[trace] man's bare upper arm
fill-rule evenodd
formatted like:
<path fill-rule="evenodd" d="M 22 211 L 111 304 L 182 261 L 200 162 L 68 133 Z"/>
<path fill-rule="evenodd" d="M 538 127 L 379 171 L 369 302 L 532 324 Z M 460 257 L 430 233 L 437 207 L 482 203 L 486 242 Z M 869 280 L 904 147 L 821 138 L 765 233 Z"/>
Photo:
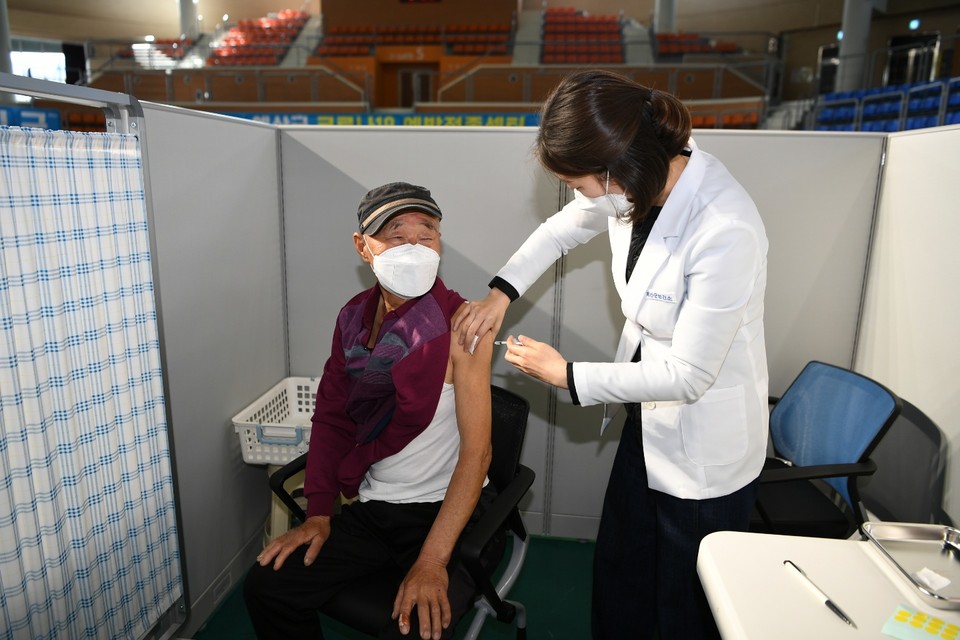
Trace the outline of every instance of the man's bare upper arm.
<path fill-rule="evenodd" d="M 473 354 L 464 351 L 457 343 L 457 335 L 452 333 L 450 350 L 453 367 L 453 382 L 455 389 L 457 419 L 460 431 L 462 449 L 474 446 L 489 446 L 491 410 L 490 401 L 491 363 L 493 348 L 493 335 L 488 331 L 479 342 Z"/>

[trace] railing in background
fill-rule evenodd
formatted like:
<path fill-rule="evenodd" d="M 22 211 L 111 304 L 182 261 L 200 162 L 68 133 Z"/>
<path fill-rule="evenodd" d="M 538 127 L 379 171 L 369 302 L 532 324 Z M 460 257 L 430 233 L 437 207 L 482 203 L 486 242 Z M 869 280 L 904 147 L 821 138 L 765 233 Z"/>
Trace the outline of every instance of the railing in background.
<path fill-rule="evenodd" d="M 759 53 L 750 55 L 712 56 L 685 56 L 682 61 L 677 61 L 639 65 L 625 58 L 619 63 L 627 67 L 648 66 L 675 70 L 674 79 L 683 71 L 707 67 L 726 67 L 740 74 L 769 94 L 778 92 L 776 85 L 781 73 L 781 63 L 773 56 Z M 284 45 L 286 59 L 292 59 L 293 64 L 250 64 L 231 66 L 229 70 L 246 71 L 268 70 L 307 71 L 319 66 L 310 62 L 318 62 L 339 78 L 357 87 L 368 87 L 370 83 L 369 75 L 345 70 L 346 62 L 358 57 L 376 56 L 376 46 L 364 44 L 362 53 L 351 56 L 327 56 L 318 58 L 315 54 L 318 41 L 308 37 L 288 46 Z M 167 70 L 166 64 L 159 69 L 152 68 L 148 59 L 141 63 L 118 53 L 132 46 L 128 43 L 90 41 L 88 47 L 92 79 L 110 72 L 120 72 L 129 75 L 152 70 Z M 503 56 L 502 44 L 472 45 L 470 53 L 460 56 L 465 60 L 460 70 L 451 72 L 440 79 L 441 89 L 461 80 L 474 69 L 483 64 L 487 58 Z M 177 72 L 198 68 L 196 62 L 208 59 L 210 50 L 207 41 L 201 40 L 185 53 Z M 608 41 L 583 39 L 577 41 L 576 46 L 588 51 L 609 46 Z M 649 42 L 624 38 L 621 49 L 626 50 L 635 45 L 649 46 Z M 509 42 L 509 50 L 521 46 L 547 46 L 541 42 L 526 42 L 518 40 Z M 545 70 L 579 64 L 570 62 L 562 63 L 536 65 Z M 682 88 L 682 82 L 674 81 L 672 87 L 659 87 L 669 91 Z M 450 49 L 454 43 L 444 41 L 439 45 Z M 724 89 L 718 87 L 718 98 Z"/>
<path fill-rule="evenodd" d="M 366 108 L 369 78 L 359 78 L 359 83 L 339 72 L 324 65 L 298 68 L 255 67 L 215 67 L 180 71 L 176 73 L 153 70 L 112 71 L 101 75 L 97 82 L 98 88 L 130 94 L 141 100 L 184 106 L 198 106 L 208 103 L 310 102 L 355 103 Z"/>
<path fill-rule="evenodd" d="M 578 67 L 574 65 L 484 65 L 472 69 L 440 87 L 437 102 L 454 102 L 489 101 L 540 102 L 560 79 Z M 685 100 L 710 99 L 767 95 L 768 88 L 753 81 L 748 74 L 740 72 L 745 67 L 712 63 L 708 64 L 599 65 L 632 77 L 643 84 L 675 94 Z M 498 88 L 499 95 L 488 95 L 491 85 Z M 767 61 L 743 64 L 766 67 Z"/>
<path fill-rule="evenodd" d="M 890 78 L 891 66 L 898 59 L 906 58 L 909 66 L 917 65 L 913 72 L 924 77 L 918 77 L 914 83 L 921 83 L 941 77 L 942 57 L 946 52 L 953 52 L 960 43 L 960 34 L 938 34 L 935 43 L 927 46 L 907 45 L 882 48 L 871 52 L 863 80 L 863 87 L 874 87 L 898 84 L 898 81 Z M 953 75 L 960 75 L 960 69 L 952 69 Z"/>

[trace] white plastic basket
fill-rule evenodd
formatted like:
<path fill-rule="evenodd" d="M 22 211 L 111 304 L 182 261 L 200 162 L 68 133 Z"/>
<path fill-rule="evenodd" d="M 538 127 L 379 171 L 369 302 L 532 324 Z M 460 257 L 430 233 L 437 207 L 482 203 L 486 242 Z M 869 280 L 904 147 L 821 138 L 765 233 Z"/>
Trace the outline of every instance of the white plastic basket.
<path fill-rule="evenodd" d="M 290 377 L 281 381 L 233 418 L 234 427 L 239 439 L 244 462 L 250 464 L 266 464 L 283 465 L 308 451 L 312 417 L 319 378 L 311 377 Z"/>

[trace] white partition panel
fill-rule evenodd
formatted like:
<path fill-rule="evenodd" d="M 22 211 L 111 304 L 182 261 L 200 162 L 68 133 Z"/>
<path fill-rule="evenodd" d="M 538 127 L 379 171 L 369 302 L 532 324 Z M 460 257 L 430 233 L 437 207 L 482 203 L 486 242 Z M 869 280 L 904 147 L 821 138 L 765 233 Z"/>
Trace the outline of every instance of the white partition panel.
<path fill-rule="evenodd" d="M 384 182 L 401 179 L 429 186 L 445 211 L 442 277 L 469 298 L 485 294 L 487 281 L 533 229 L 560 204 L 561 187 L 538 168 L 531 152 L 535 130 L 396 129 L 368 128 L 282 128 L 282 146 L 291 369 L 294 375 L 318 375 L 326 356 L 337 310 L 350 295 L 374 280 L 354 252 L 350 236 L 356 228 L 356 203 L 366 190 Z M 767 326 L 773 392 L 781 392 L 810 358 L 851 365 L 884 138 L 872 135 L 793 135 L 774 132 L 699 132 L 697 133 L 701 147 L 721 157 L 755 197 L 766 223 L 771 241 Z M 534 408 L 523 460 L 538 473 L 529 508 L 532 530 L 561 536 L 593 537 L 619 431 L 618 427 L 599 437 L 600 407 L 573 407 L 566 392 L 557 393 L 512 371 L 499 359 L 495 361 L 495 380 L 528 396 Z M 512 305 L 503 334 L 519 331 L 543 340 L 558 340 L 563 354 L 576 361 L 612 358 L 622 322 L 618 301 L 611 282 L 607 239 L 604 235 L 564 258 L 561 275 L 548 272 L 519 303 Z"/>
<path fill-rule="evenodd" d="M 888 141 L 887 160 L 879 207 L 875 244 L 868 273 L 868 284 L 855 369 L 880 381 L 927 413 L 947 435 L 953 452 L 960 444 L 960 393 L 957 388 L 960 377 L 960 339 L 956 328 L 960 314 L 960 299 L 954 292 L 960 271 L 960 252 L 957 247 L 960 230 L 960 181 L 957 176 L 957 159 L 960 146 L 960 127 L 917 130 L 891 135 Z M 948 463 L 946 510 L 956 519 L 960 514 L 960 479 Z"/>
<path fill-rule="evenodd" d="M 287 375 L 279 174 L 278 131 L 271 126 L 187 110 L 145 104 L 145 156 L 153 200 L 156 258 L 159 276 L 160 321 L 163 331 L 175 461 L 191 611 L 183 632 L 185 636 L 198 629 L 221 599 L 239 582 L 259 549 L 270 504 L 266 467 L 245 465 L 230 418 Z"/>

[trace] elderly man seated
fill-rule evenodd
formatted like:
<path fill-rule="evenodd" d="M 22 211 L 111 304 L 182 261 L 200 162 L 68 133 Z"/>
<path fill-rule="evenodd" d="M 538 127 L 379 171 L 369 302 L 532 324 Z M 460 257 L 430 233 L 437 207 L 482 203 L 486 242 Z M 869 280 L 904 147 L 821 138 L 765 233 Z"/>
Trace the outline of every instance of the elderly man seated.
<path fill-rule="evenodd" d="M 474 585 L 457 560 L 457 541 L 493 497 L 485 479 L 491 456 L 491 409 L 490 380 L 492 336 L 488 331 L 472 355 L 457 346 L 450 328 L 451 316 L 466 301 L 437 278 L 441 247 L 441 210 L 426 188 L 400 182 L 379 186 L 362 197 L 358 208 L 359 230 L 352 237 L 361 261 L 371 265 L 378 284 L 356 295 L 341 309 L 317 393 L 304 487 L 308 520 L 268 544 L 248 574 L 244 586 L 245 601 L 258 637 L 283 639 L 322 638 L 317 610 L 344 585 L 392 566 L 406 572 L 398 586 L 391 621 L 381 633 L 381 638 L 406 636 L 412 630 L 422 638 L 450 637 L 454 623 L 469 608 Z M 358 497 L 334 515 L 337 496 Z"/>

